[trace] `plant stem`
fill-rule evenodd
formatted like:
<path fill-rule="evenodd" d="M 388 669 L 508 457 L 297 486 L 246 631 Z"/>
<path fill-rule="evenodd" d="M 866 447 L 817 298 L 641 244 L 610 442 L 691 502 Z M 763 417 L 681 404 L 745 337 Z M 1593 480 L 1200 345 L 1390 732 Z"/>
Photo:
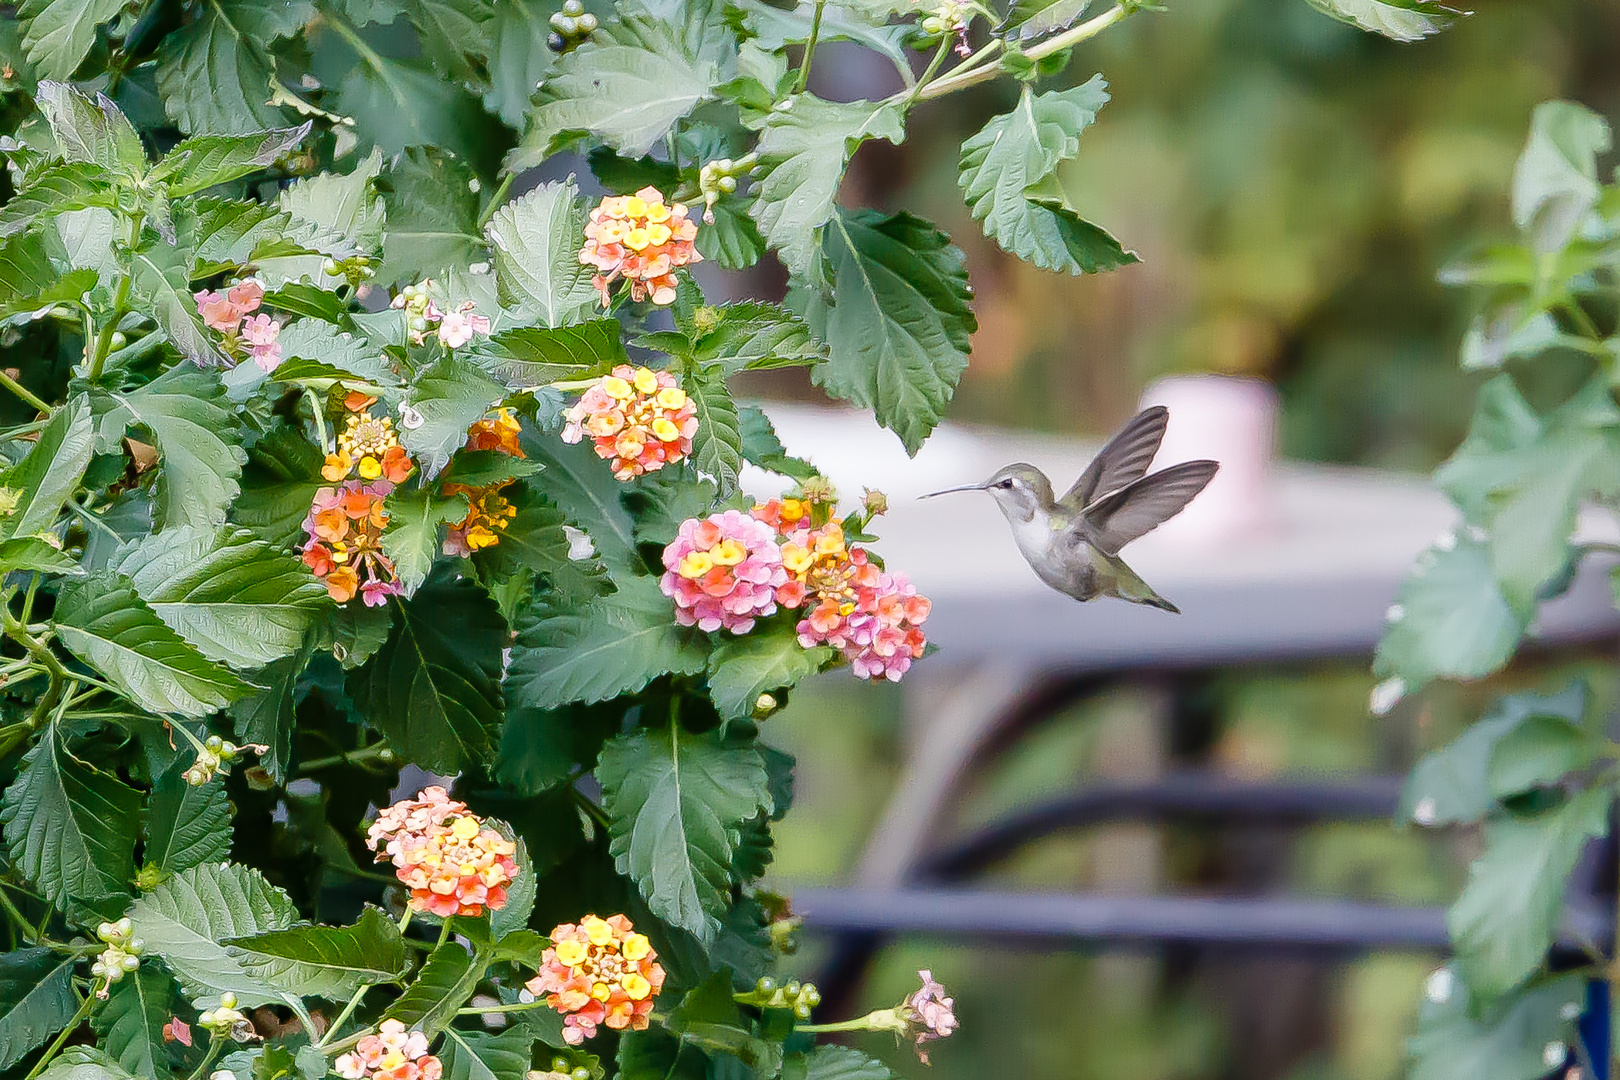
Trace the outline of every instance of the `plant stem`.
<path fill-rule="evenodd" d="M 336 1034 L 360 1004 L 362 999 L 370 988 L 370 984 L 363 984 L 357 990 L 328 1028 L 319 1041 L 314 1044 L 315 1049 L 320 1050 L 325 1046 L 332 1036 Z"/>
<path fill-rule="evenodd" d="M 24 647 L 29 653 L 49 674 L 50 684 L 27 721 L 30 732 L 38 729 L 61 699 L 67 682 L 73 678 L 47 646 L 28 633 L 26 626 L 10 613 L 8 595 L 6 606 L 0 608 L 0 627 L 5 635 Z"/>
<path fill-rule="evenodd" d="M 188 1080 L 201 1080 L 206 1075 L 207 1071 L 217 1059 L 224 1047 L 224 1041 L 217 1035 L 211 1035 L 210 1045 L 206 1054 L 195 1070 L 189 1076 Z"/>
<path fill-rule="evenodd" d="M 20 399 L 41 413 L 48 414 L 52 411 L 52 407 L 30 391 L 19 382 L 4 371 L 0 369 L 0 385 L 9 390 Z"/>
<path fill-rule="evenodd" d="M 495 213 L 503 203 L 515 179 L 515 174 L 507 173 L 501 180 L 497 188 L 479 216 L 477 222 L 477 229 L 481 233 Z"/>
<path fill-rule="evenodd" d="M 121 536 L 101 519 L 82 505 L 70 498 L 64 505 L 81 520 L 99 530 L 109 537 L 117 544 L 122 544 L 125 540 Z"/>
<path fill-rule="evenodd" d="M 392 750 L 382 742 L 370 746 L 339 754 L 306 762 L 301 766 L 300 775 L 304 775 L 343 764 L 357 764 L 393 755 Z"/>
<path fill-rule="evenodd" d="M 863 1016 L 858 1018 L 844 1021 L 819 1024 L 796 1024 L 793 1029 L 797 1033 L 832 1033 L 870 1030 L 869 1017 Z"/>
<path fill-rule="evenodd" d="M 496 1005 L 483 1007 L 471 1006 L 458 1009 L 457 1015 L 476 1015 L 513 1013 L 526 1011 L 545 1006 L 546 1002 L 542 999 L 537 999 L 533 1002 Z"/>
<path fill-rule="evenodd" d="M 1108 11 L 1027 50 L 1024 54 L 1030 61 L 1037 61 L 1092 38 L 1123 19 L 1137 8 L 1135 4 L 1120 3 Z M 924 86 L 916 96 L 922 100 L 933 99 L 995 78 L 999 68 L 984 66 L 975 66 L 972 71 L 959 69 L 934 83 Z M 987 46 L 985 53 L 990 54 L 994 50 Z M 965 67 L 974 63 L 971 59 Z"/>
<path fill-rule="evenodd" d="M 908 107 L 915 102 L 937 72 L 952 44 L 950 35 L 943 36 L 935 53 L 920 79 L 907 92 L 903 103 Z"/>
<path fill-rule="evenodd" d="M 24 1080 L 34 1080 L 44 1069 L 60 1050 L 67 1040 L 75 1031 L 91 1010 L 95 999 L 93 994 L 87 994 L 72 1018 L 28 1073 Z"/>
<path fill-rule="evenodd" d="M 441 930 L 436 947 L 441 947 L 449 941 L 452 931 L 454 916 L 450 916 L 443 919 Z"/>
<path fill-rule="evenodd" d="M 817 46 L 826 0 L 817 0 L 794 92 L 802 93 L 806 90 L 814 53 Z"/>
<path fill-rule="evenodd" d="M 28 922 L 4 888 L 0 888 L 0 907 L 5 913 L 16 925 L 23 940 L 30 945 L 37 944 L 37 938 L 34 934 L 34 927 Z"/>
<path fill-rule="evenodd" d="M 88 375 L 89 382 L 99 382 L 111 349 L 111 341 L 118 324 L 127 312 L 133 273 L 131 268 L 126 267 L 120 277 L 115 294 L 112 313 L 102 328 L 98 336 Z M 144 219 L 144 211 L 138 211 L 130 218 L 129 247 L 132 254 L 138 246 Z"/>

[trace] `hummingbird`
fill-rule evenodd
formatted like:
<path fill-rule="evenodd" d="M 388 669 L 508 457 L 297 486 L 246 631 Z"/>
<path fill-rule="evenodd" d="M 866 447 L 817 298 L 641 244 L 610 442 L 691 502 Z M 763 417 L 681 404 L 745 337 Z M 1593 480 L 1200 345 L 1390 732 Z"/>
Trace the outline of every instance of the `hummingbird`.
<path fill-rule="evenodd" d="M 1021 553 L 1039 578 L 1050 587 L 1082 602 L 1106 595 L 1180 614 L 1178 607 L 1151 589 L 1119 556 L 1121 548 L 1178 514 L 1211 480 L 1220 466 L 1215 460 L 1199 460 L 1179 464 L 1149 475 L 1147 471 L 1164 438 L 1169 413 L 1162 405 L 1140 411 L 1104 447 L 1067 492 L 1056 500 L 1050 480 L 1036 467 L 1022 462 L 1006 466 L 982 483 L 959 486 L 922 496 L 926 498 L 961 491 L 986 491 L 994 499 L 1010 525 Z"/>

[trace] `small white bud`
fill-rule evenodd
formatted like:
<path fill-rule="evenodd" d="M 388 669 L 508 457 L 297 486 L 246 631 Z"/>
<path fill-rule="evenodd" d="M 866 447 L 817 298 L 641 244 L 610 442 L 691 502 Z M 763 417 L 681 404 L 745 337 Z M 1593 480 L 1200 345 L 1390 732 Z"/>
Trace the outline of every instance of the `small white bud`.
<path fill-rule="evenodd" d="M 1406 694 L 1407 687 L 1403 678 L 1394 677 L 1377 684 L 1371 693 L 1369 701 L 1369 711 L 1376 716 L 1386 716 Z"/>
<path fill-rule="evenodd" d="M 1544 1065 L 1550 1070 L 1558 1067 L 1563 1064 L 1567 1056 L 1567 1047 L 1561 1042 L 1550 1042 L 1545 1046 L 1542 1057 Z"/>
<path fill-rule="evenodd" d="M 1445 1004 L 1450 1000 L 1455 988 L 1455 976 L 1449 967 L 1441 967 L 1433 972 L 1425 982 L 1425 994 L 1429 1001 L 1435 1004 Z"/>
<path fill-rule="evenodd" d="M 1573 1021 L 1577 1019 L 1583 1011 L 1580 1003 L 1573 1001 L 1568 1001 L 1560 1009 L 1560 1014 L 1561 1018 L 1567 1021 Z"/>
<path fill-rule="evenodd" d="M 1385 616 L 1388 623 L 1392 624 L 1400 622 L 1404 618 L 1406 613 L 1403 605 L 1397 603 L 1391 605 L 1387 608 Z"/>

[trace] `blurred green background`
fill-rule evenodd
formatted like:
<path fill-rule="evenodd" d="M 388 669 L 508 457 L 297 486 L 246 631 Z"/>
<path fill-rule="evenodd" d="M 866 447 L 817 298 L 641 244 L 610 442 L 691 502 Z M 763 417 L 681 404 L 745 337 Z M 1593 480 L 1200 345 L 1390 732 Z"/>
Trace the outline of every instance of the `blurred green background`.
<path fill-rule="evenodd" d="M 1134 17 L 1077 52 L 1064 82 L 1105 74 L 1114 95 L 1063 178 L 1074 204 L 1143 257 L 1142 265 L 1079 280 L 1033 270 L 1001 254 L 968 219 L 955 184 L 956 145 L 1015 99 L 1010 86 L 954 96 L 920 113 L 903 148 L 869 143 L 852 170 L 847 202 L 913 210 L 941 223 L 968 252 L 981 328 L 951 419 L 1100 436 L 1133 412 L 1143 385 L 1163 373 L 1213 371 L 1264 376 L 1281 389 L 1280 453 L 1298 459 L 1427 471 L 1461 441 L 1476 387 L 1454 360 L 1471 300 L 1435 283 L 1436 268 L 1470 246 L 1508 232 L 1507 188 L 1535 103 L 1570 96 L 1613 116 L 1620 101 L 1620 4 L 1561 0 L 1496 0 L 1436 39 L 1399 46 L 1336 24 L 1297 0 L 1201 0 Z M 1385 1080 L 1404 1075 L 1404 1046 L 1433 956 L 1194 956 L 1181 952 L 1069 950 L 915 940 L 889 946 L 873 967 L 860 1006 L 889 1006 L 915 986 L 914 969 L 929 966 L 956 993 L 963 1031 L 933 1054 L 938 1080 L 1014 1075 L 1022 1080 L 1183 1078 Z M 1610 700 L 1614 679 L 1599 662 L 1568 658 L 1519 668 L 1485 686 L 1438 688 L 1381 720 L 1366 714 L 1372 680 L 1361 663 L 1231 671 L 1200 689 L 1208 729 L 1195 744 L 1161 752 L 1160 703 L 1152 687 L 1124 686 L 1083 702 L 1045 724 L 986 771 L 950 827 L 962 828 L 1095 775 L 1119 778 L 1170 766 L 1206 766 L 1245 776 L 1398 774 L 1473 718 L 1506 687 L 1560 688 L 1582 673 Z M 1044 841 L 998 869 L 988 882 L 1026 889 L 1307 893 L 1393 903 L 1444 904 L 1455 894 L 1473 849 L 1468 835 L 1438 840 L 1375 823 L 1256 834 L 1191 827 L 1108 826 Z M 901 691 L 831 678 L 803 689 L 766 735 L 800 757 L 798 806 L 782 825 L 774 880 L 780 888 L 845 881 L 893 786 L 901 750 Z M 834 97 L 887 93 L 882 73 L 841 52 L 817 71 Z M 908 1051 L 871 1036 L 864 1045 L 918 1076 Z M 811 976 L 825 954 L 812 935 L 793 966 Z M 810 396 L 810 389 L 774 379 L 759 388 L 779 396 Z"/>

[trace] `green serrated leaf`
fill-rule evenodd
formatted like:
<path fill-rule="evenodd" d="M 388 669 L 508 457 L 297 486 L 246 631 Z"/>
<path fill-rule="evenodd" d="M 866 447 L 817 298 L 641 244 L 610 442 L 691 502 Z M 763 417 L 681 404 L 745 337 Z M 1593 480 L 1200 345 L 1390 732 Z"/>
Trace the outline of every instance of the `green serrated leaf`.
<path fill-rule="evenodd" d="M 144 939 L 148 951 L 161 957 L 168 964 L 193 1002 L 205 1001 L 227 991 L 235 992 L 242 1008 L 284 1003 L 279 989 L 249 974 L 220 942 L 291 927 L 298 917 L 296 907 L 285 893 L 269 884 L 258 871 L 235 864 L 208 863 L 188 869 L 141 896 L 129 911 L 136 935 Z"/>
<path fill-rule="evenodd" d="M 339 1002 L 353 995 L 361 986 L 402 981 L 409 971 L 406 948 L 396 922 L 379 908 L 367 906 L 353 927 L 299 926 L 253 935 L 234 937 L 224 942 L 227 953 L 252 976 L 287 993 L 302 997 L 319 997 Z"/>
<path fill-rule="evenodd" d="M 697 411 L 698 430 L 693 440 L 692 463 L 702 473 L 714 478 L 718 484 L 720 497 L 727 497 L 735 491 L 742 462 L 737 410 L 725 381 L 725 372 L 718 364 L 708 368 L 698 368 L 685 381 L 685 389 Z"/>
<path fill-rule="evenodd" d="M 1444 29 L 1460 12 L 1434 0 L 1306 0 L 1316 9 L 1338 20 L 1398 41 L 1408 42 L 1418 40 Z"/>
<path fill-rule="evenodd" d="M 495 334 L 490 340 L 482 366 L 514 390 L 533 389 L 554 381 L 584 378 L 608 372 L 616 364 L 628 363 L 620 325 L 616 319 L 598 318 L 567 327 L 520 327 Z"/>
<path fill-rule="evenodd" d="M 505 397 L 507 390 L 466 359 L 451 355 L 437 361 L 417 378 L 406 403 L 420 414 L 422 423 L 403 427 L 399 433 L 401 443 L 419 464 L 424 480 L 433 478 L 445 467 L 451 456 L 465 444 L 469 428 Z"/>
<path fill-rule="evenodd" d="M 1103 230 L 1080 219 L 1065 203 L 1054 172 L 1079 151 L 1079 134 L 1095 120 L 1098 110 L 1110 99 L 1101 75 L 1081 86 L 1037 95 L 1027 85 L 1015 110 L 994 118 L 962 145 L 959 184 L 975 219 L 983 222 L 986 233 L 1006 251 L 1041 268 L 1076 274 L 1102 271 L 1138 261 Z"/>
<path fill-rule="evenodd" d="M 57 607 L 58 632 L 64 647 L 103 675 L 127 697 L 149 711 L 202 717 L 247 694 L 252 688 L 223 667 L 215 665 L 165 624 L 124 577 L 102 571 L 63 591 Z"/>
<path fill-rule="evenodd" d="M 442 526 L 463 521 L 468 511 L 468 496 L 461 494 L 442 497 L 423 491 L 395 492 L 389 501 L 389 524 L 382 538 L 384 552 L 394 563 L 396 575 L 408 595 L 413 593 L 426 577 L 436 558 L 441 554 Z"/>
<path fill-rule="evenodd" d="M 1516 608 L 1529 609 L 1568 563 L 1577 510 L 1592 492 L 1607 493 L 1620 486 L 1612 461 L 1620 450 L 1620 412 L 1611 399 L 1606 376 L 1593 377 L 1576 395 L 1545 418 L 1537 415 L 1517 388 L 1511 375 L 1498 375 L 1481 388 L 1467 440 L 1436 473 L 1436 481 L 1473 522 L 1488 529 L 1492 571 L 1506 599 Z"/>
<path fill-rule="evenodd" d="M 790 1056 L 784 1064 L 783 1074 L 784 1080 L 894 1080 L 895 1074 L 881 1062 L 849 1047 L 822 1045 L 809 1052 Z"/>
<path fill-rule="evenodd" d="M 93 1047 L 81 1045 L 66 1047 L 36 1080 L 135 1080 L 117 1062 Z"/>
<path fill-rule="evenodd" d="M 308 538 L 302 527 L 316 492 L 325 483 L 318 477 L 324 458 L 318 449 L 291 428 L 279 427 L 256 442 L 248 454 L 248 463 L 242 475 L 242 493 L 232 508 L 232 519 L 263 539 L 279 547 L 301 547 Z"/>
<path fill-rule="evenodd" d="M 508 142 L 508 134 L 483 108 L 478 96 L 459 79 L 448 79 L 423 56 L 385 56 L 374 47 L 359 53 L 325 36 L 321 51 L 334 54 L 330 61 L 334 70 L 346 72 L 338 83 L 335 111 L 354 119 L 364 146 L 372 144 L 391 155 L 410 152 L 413 148 L 436 147 L 479 162 L 493 172 L 493 155 Z M 417 43 L 414 36 L 405 35 L 413 52 Z M 384 39 L 372 38 L 373 45 L 382 45 Z"/>
<path fill-rule="evenodd" d="M 739 410 L 739 424 L 743 457 L 748 461 L 770 471 L 802 481 L 818 474 L 816 469 L 807 462 L 789 455 L 778 437 L 770 420 L 760 407 L 753 405 L 742 405 Z"/>
<path fill-rule="evenodd" d="M 451 941 L 437 947 L 426 959 L 416 978 L 385 1012 L 385 1018 L 398 1019 L 409 1027 L 421 1030 L 430 1040 L 450 1024 L 459 1008 L 471 997 L 487 966 L 487 961 L 482 955 L 475 957 L 457 942 Z"/>
<path fill-rule="evenodd" d="M 536 88 L 552 67 L 557 55 L 546 44 L 551 31 L 545 10 L 525 0 L 493 0 L 493 14 L 488 26 L 493 49 L 489 57 L 490 85 L 483 95 L 484 107 L 497 115 L 509 127 L 521 131 L 530 110 L 530 100 Z"/>
<path fill-rule="evenodd" d="M 539 439 L 524 444 L 529 457 L 545 466 L 544 470 L 526 481 L 531 488 L 558 506 L 574 526 L 586 532 L 604 561 L 616 568 L 633 568 L 638 560 L 633 524 L 620 501 L 621 485 L 588 443 L 569 445 L 554 439 Z"/>
<path fill-rule="evenodd" d="M 1476 993 L 1489 999 L 1510 991 L 1541 966 L 1555 934 L 1569 875 L 1588 840 L 1606 835 L 1611 796 L 1607 788 L 1594 788 L 1574 796 L 1561 806 L 1529 818 L 1510 817 L 1486 824 L 1486 852 L 1472 863 L 1468 882 L 1447 916 L 1460 973 Z"/>
<path fill-rule="evenodd" d="M 1468 987 L 1454 974 L 1454 966 L 1439 969 L 1431 978 L 1432 993 L 1426 995 L 1420 1009 L 1417 1030 L 1408 1043 L 1412 1080 L 1536 1080 L 1549 1074 L 1548 1046 L 1560 1050 L 1577 1040 L 1576 1023 L 1586 1005 L 1588 981 L 1582 973 L 1573 973 L 1529 984 L 1482 1011 L 1473 1008 Z"/>
<path fill-rule="evenodd" d="M 132 255 L 132 280 L 136 294 L 144 299 L 161 330 L 182 356 L 205 368 L 228 367 L 229 362 L 199 318 L 195 301 L 190 290 L 190 267 L 177 249 L 160 243 Z"/>
<path fill-rule="evenodd" d="M 325 173 L 301 179 L 282 190 L 279 197 L 280 208 L 297 220 L 307 222 L 326 232 L 344 238 L 358 251 L 373 252 L 381 250 L 386 218 L 383 198 L 376 192 L 375 182 L 382 170 L 383 157 L 380 151 L 374 150 L 347 174 Z"/>
<path fill-rule="evenodd" d="M 570 181 L 546 183 L 501 207 L 491 218 L 485 231 L 494 259 L 494 266 L 502 304 L 517 310 L 526 321 L 538 321 L 546 327 L 565 327 L 582 321 L 595 305 L 599 295 L 591 282 L 592 268 L 580 262 L 585 216 L 579 203 L 577 187 Z"/>
<path fill-rule="evenodd" d="M 255 674 L 255 679 L 266 688 L 242 699 L 228 709 L 234 722 L 237 741 L 244 744 L 251 743 L 269 747 L 259 755 L 259 763 L 278 784 L 286 781 L 296 723 L 296 694 L 300 676 L 314 650 L 313 636 L 298 653 L 273 663 Z M 347 609 L 340 608 L 328 615 L 328 621 L 345 616 Z M 378 646 L 386 635 L 387 613 L 383 611 L 383 631 L 378 638 Z M 374 609 L 361 609 L 370 614 L 375 614 Z"/>
<path fill-rule="evenodd" d="M 779 305 L 756 302 L 744 302 L 707 309 L 716 322 L 713 328 L 701 334 L 691 346 L 691 357 L 701 363 L 719 363 L 728 375 L 743 371 L 814 365 L 827 358 L 827 346 L 812 335 L 808 325 L 798 316 Z"/>
<path fill-rule="evenodd" d="M 328 602 L 326 588 L 311 575 L 302 561 L 280 551 L 245 530 L 213 530 L 186 526 L 149 537 L 127 548 L 111 567 L 129 578 L 138 593 L 161 619 L 211 660 L 241 668 L 255 668 L 295 653 Z"/>
<path fill-rule="evenodd" d="M 1453 539 L 1420 555 L 1415 572 L 1402 587 L 1393 613 L 1396 617 L 1380 642 L 1374 660 L 1374 673 L 1384 679 L 1400 679 L 1402 691 L 1414 690 L 1435 678 L 1479 678 L 1496 670 L 1509 659 L 1528 625 L 1530 613 L 1511 605 L 1494 578 L 1486 545 L 1471 539 Z"/>
<path fill-rule="evenodd" d="M 41 538 L 27 537 L 0 541 L 0 573 L 22 570 L 81 577 L 86 572 L 76 559 Z"/>
<path fill-rule="evenodd" d="M 862 101 L 835 104 L 805 93 L 788 99 L 762 119 L 757 150 L 765 164 L 765 174 L 757 184 L 750 215 L 794 277 L 819 282 L 819 229 L 833 216 L 837 192 L 848 160 L 865 140 L 879 137 L 897 145 L 904 139 L 904 111 L 897 104 Z"/>
<path fill-rule="evenodd" d="M 450 269 L 487 259 L 485 241 L 478 227 L 479 203 L 474 170 L 464 162 L 436 148 L 412 146 L 393 162 L 376 182 L 386 206 L 386 229 L 383 239 L 384 262 L 378 271 L 378 282 L 384 284 L 443 276 Z"/>
<path fill-rule="evenodd" d="M 119 406 L 101 418 L 98 434 L 105 447 L 131 426 L 145 426 L 160 453 L 159 478 L 154 501 L 154 515 L 159 529 L 187 526 L 206 528 L 221 525 L 240 489 L 238 481 L 247 456 L 239 445 L 238 426 L 226 405 L 224 389 L 215 373 L 181 366 L 133 392 L 112 395 Z"/>
<path fill-rule="evenodd" d="M 183 131 L 195 134 L 248 134 L 284 126 L 288 114 L 270 103 L 277 68 L 270 48 L 277 39 L 294 36 L 316 15 L 311 0 L 297 0 L 268 4 L 255 0 L 210 0 L 186 28 L 166 35 L 157 53 L 156 82 L 167 113 Z"/>
<path fill-rule="evenodd" d="M 506 162 L 509 170 L 525 168 L 549 155 L 558 138 L 572 132 L 589 132 L 632 159 L 647 154 L 682 117 L 711 95 L 720 78 L 714 61 L 692 57 L 677 37 L 676 28 L 659 20 L 638 16 L 626 16 L 597 32 L 590 43 L 560 58 L 544 83 L 524 141 Z M 602 86 L 613 86 L 612 94 L 601 93 Z"/>
<path fill-rule="evenodd" d="M 153 786 L 144 818 L 143 863 L 171 874 L 203 864 L 224 861 L 230 853 L 232 809 L 221 777 L 200 786 L 188 783 L 183 777 L 191 762 L 183 754 Z"/>
<path fill-rule="evenodd" d="M 52 165 L 40 171 L 31 182 L 0 207 L 0 237 L 7 237 L 38 226 L 58 215 L 91 207 L 111 207 L 116 205 L 116 192 L 98 166 L 80 162 Z"/>
<path fill-rule="evenodd" d="M 22 42 L 39 79 L 69 79 L 93 46 L 98 26 L 116 17 L 123 8 L 122 0 L 23 0 L 15 16 L 23 25 Z"/>
<path fill-rule="evenodd" d="M 523 1080 L 530 1070 L 533 1036 L 524 1028 L 516 1027 L 498 1034 L 460 1031 L 452 1028 L 446 1030 L 438 1053 L 443 1065 L 443 1080 Z"/>
<path fill-rule="evenodd" d="M 661 594 L 654 578 L 634 577 L 618 581 L 618 592 L 596 599 L 580 610 L 542 613 L 521 627 L 507 679 L 507 691 L 516 706 L 551 710 L 574 702 L 593 703 L 642 689 L 654 678 L 667 673 L 691 674 L 704 669 L 706 646 L 696 635 L 675 625 L 672 603 Z"/>
<path fill-rule="evenodd" d="M 1538 717 L 1554 718 L 1566 723 L 1578 723 L 1585 709 L 1586 689 L 1578 685 L 1558 695 L 1520 694 L 1501 699 L 1493 709 L 1447 745 L 1426 755 L 1417 763 L 1404 786 L 1397 816 L 1425 826 L 1440 826 L 1480 820 L 1496 809 L 1500 794 L 1491 789 L 1490 770 L 1497 744 L 1525 722 Z"/>
<path fill-rule="evenodd" d="M 50 420 L 27 455 L 4 474 L 2 488 L 20 498 L 13 514 L 0 517 L 0 537 L 31 537 L 51 529 L 66 502 L 78 486 L 93 454 L 94 446 L 90 406 L 84 394 L 76 394 L 52 413 Z"/>
<path fill-rule="evenodd" d="M 78 1000 L 72 987 L 72 975 L 79 958 L 71 955 L 64 956 L 47 947 L 41 946 L 0 954 L 0 1069 L 8 1069 L 67 1025 L 77 1010 Z"/>
<path fill-rule="evenodd" d="M 422 766 L 448 775 L 488 757 L 504 712 L 501 687 L 502 651 L 509 643 L 506 626 L 489 594 L 469 580 L 427 583 L 405 604 L 388 641 L 366 668 L 351 679 L 351 692 L 368 721 L 384 733 L 399 754 Z"/>
<path fill-rule="evenodd" d="M 560 510 L 541 499 L 520 510 L 501 533 L 499 543 L 478 553 L 477 558 L 480 568 L 499 578 L 509 576 L 525 569 L 544 574 L 557 571 L 569 562 L 570 542 L 565 529 L 565 519 Z"/>
<path fill-rule="evenodd" d="M 817 673 L 836 653 L 829 647 L 803 648 L 793 634 L 757 632 L 720 641 L 712 652 L 709 665 L 709 691 L 717 710 L 724 720 L 742 720 L 752 716 L 760 695 L 794 685 L 801 680 Z"/>
<path fill-rule="evenodd" d="M 127 975 L 112 987 L 109 998 L 93 1016 L 92 1023 L 107 1054 L 132 1076 L 162 1080 L 173 1075 L 167 1043 L 163 1037 L 163 1028 L 174 1015 L 174 980 L 160 960 L 148 957 L 136 972 Z"/>
<path fill-rule="evenodd" d="M 670 1015 L 669 1028 L 681 1035 L 685 1042 L 708 1051 L 718 1051 L 739 1060 L 757 1075 L 776 1076 L 782 1064 L 782 1050 L 780 1045 L 754 1035 L 733 996 L 732 973 L 723 969 L 689 992 Z"/>
<path fill-rule="evenodd" d="M 645 729 L 611 740 L 604 748 L 595 773 L 603 787 L 603 803 L 610 819 L 611 848 L 619 872 L 635 881 L 655 915 L 711 944 L 726 908 L 735 831 L 741 823 L 772 808 L 764 762 L 755 746 L 739 740 L 723 740 L 718 734 L 692 735 L 675 726 L 659 730 Z"/>
<path fill-rule="evenodd" d="M 812 297 L 807 319 L 830 346 L 830 360 L 814 369 L 813 380 L 835 396 L 873 410 L 879 423 L 897 433 L 908 452 L 914 455 L 940 418 L 966 365 L 970 338 L 977 325 L 970 308 L 964 254 L 939 230 L 910 214 L 882 215 L 865 210 L 836 215 L 827 226 L 825 246 L 834 271 L 833 304 Z"/>
<path fill-rule="evenodd" d="M 708 209 L 715 219 L 700 227 L 695 245 L 700 255 L 726 270 L 741 270 L 753 266 L 763 255 L 767 245 L 755 222 L 734 199 L 723 198 Z"/>
<path fill-rule="evenodd" d="M 17 780 L 5 791 L 0 817 L 11 860 L 18 870 L 60 909 L 75 897 L 87 900 L 128 892 L 134 875 L 133 854 L 139 823 L 140 795 L 112 774 L 102 771 L 71 754 L 57 725 L 52 723 L 24 758 Z"/>
<path fill-rule="evenodd" d="M 130 122 L 106 96 L 99 93 L 93 98 L 66 83 L 46 80 L 40 83 L 34 98 L 55 139 L 58 152 L 66 161 L 87 163 L 112 173 L 136 176 L 145 171 L 147 163 L 144 147 Z"/>
<path fill-rule="evenodd" d="M 206 135 L 184 140 L 173 148 L 153 169 L 152 178 L 164 184 L 171 199 L 192 194 L 263 170 L 294 149 L 308 136 L 312 125 L 307 122 L 296 128 L 264 131 L 241 135 Z"/>

